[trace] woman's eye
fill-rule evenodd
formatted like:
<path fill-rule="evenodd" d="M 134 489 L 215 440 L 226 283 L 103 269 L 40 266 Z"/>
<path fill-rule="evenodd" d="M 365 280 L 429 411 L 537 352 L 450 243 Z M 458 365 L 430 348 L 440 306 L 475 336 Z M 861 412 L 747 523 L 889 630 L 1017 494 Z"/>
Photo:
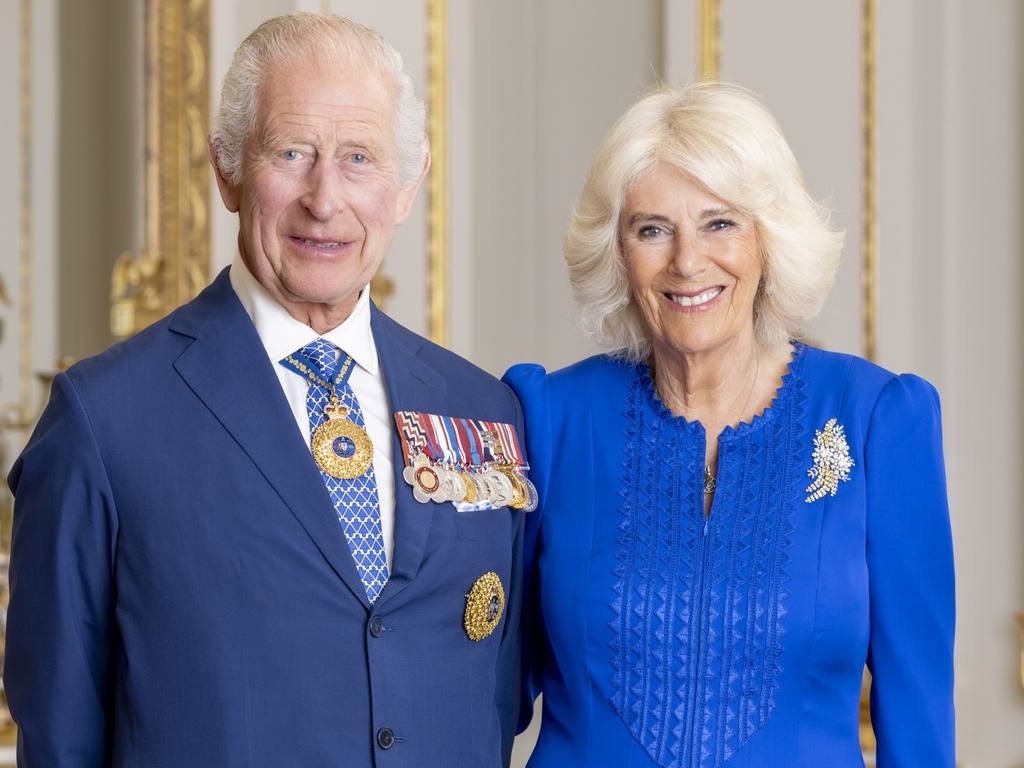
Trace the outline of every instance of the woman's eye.
<path fill-rule="evenodd" d="M 655 238 L 663 234 L 665 229 L 657 225 L 647 225 L 640 228 L 637 232 L 639 239 L 643 240 Z"/>
<path fill-rule="evenodd" d="M 715 219 L 709 223 L 708 227 L 713 231 L 720 231 L 734 226 L 735 222 L 728 219 Z"/>

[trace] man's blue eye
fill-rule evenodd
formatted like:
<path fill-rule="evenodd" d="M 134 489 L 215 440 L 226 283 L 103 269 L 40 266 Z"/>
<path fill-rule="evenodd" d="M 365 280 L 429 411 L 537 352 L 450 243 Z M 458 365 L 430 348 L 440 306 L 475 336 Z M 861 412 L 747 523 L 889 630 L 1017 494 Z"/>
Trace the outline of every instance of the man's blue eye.
<path fill-rule="evenodd" d="M 361 153 L 354 153 L 349 157 L 353 163 L 360 164 L 364 163 L 368 160 L 365 155 Z"/>
<path fill-rule="evenodd" d="M 300 153 L 296 150 L 287 150 L 282 153 L 282 158 L 286 160 L 291 161 L 298 160 L 300 157 Z"/>

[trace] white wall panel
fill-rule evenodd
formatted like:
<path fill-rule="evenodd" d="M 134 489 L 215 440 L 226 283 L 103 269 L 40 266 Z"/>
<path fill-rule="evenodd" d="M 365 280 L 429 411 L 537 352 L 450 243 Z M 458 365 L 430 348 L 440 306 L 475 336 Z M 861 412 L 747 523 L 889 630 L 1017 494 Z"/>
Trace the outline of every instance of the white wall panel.
<path fill-rule="evenodd" d="M 658 78 L 661 64 L 661 3 L 652 1 L 624 3 L 607 0 L 532 0 L 519 3 L 476 4 L 473 20 L 472 162 L 473 215 L 471 244 L 475 291 L 452 301 L 471 301 L 475 331 L 470 356 L 487 369 L 499 374 L 511 363 L 530 359 L 557 368 L 594 350 L 578 330 L 561 248 L 565 228 L 591 162 L 603 138 L 621 112 Z"/>

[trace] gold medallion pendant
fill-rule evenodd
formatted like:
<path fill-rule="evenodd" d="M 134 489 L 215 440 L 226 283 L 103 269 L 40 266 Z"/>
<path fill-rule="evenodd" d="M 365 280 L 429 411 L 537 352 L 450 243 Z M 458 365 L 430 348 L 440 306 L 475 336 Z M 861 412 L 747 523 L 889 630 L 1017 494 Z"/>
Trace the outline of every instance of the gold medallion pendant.
<path fill-rule="evenodd" d="M 338 403 L 332 397 L 332 401 L 324 410 L 327 420 L 316 429 L 313 435 L 311 445 L 313 455 L 317 464 L 322 471 L 338 479 L 352 479 L 362 476 L 372 464 L 373 452 L 373 445 L 365 430 L 347 417 L 348 409 Z"/>
<path fill-rule="evenodd" d="M 478 578 L 467 596 L 464 618 L 464 628 L 470 640 L 478 642 L 492 634 L 499 624 L 505 605 L 505 594 L 499 576 L 491 570 Z"/>

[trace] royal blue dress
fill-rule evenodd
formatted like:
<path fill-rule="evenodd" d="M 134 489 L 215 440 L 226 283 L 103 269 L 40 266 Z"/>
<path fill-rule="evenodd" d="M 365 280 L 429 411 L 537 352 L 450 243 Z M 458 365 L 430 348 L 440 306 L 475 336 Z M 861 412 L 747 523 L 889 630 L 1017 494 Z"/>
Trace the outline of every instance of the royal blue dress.
<path fill-rule="evenodd" d="M 858 708 L 864 662 L 873 670 L 872 713 L 878 743 L 877 768 L 952 768 L 954 764 L 953 674 L 954 580 L 937 392 L 913 374 L 897 376 L 859 358 L 796 345 L 783 385 L 765 413 L 719 437 L 717 489 L 709 519 L 703 515 L 704 430 L 701 424 L 673 416 L 658 399 L 647 367 L 596 356 L 549 375 L 537 365 L 517 365 L 505 375 L 524 405 L 531 475 L 542 504 L 527 520 L 528 701 L 543 691 L 543 723 L 530 768 L 713 768 L 860 768 Z"/>

